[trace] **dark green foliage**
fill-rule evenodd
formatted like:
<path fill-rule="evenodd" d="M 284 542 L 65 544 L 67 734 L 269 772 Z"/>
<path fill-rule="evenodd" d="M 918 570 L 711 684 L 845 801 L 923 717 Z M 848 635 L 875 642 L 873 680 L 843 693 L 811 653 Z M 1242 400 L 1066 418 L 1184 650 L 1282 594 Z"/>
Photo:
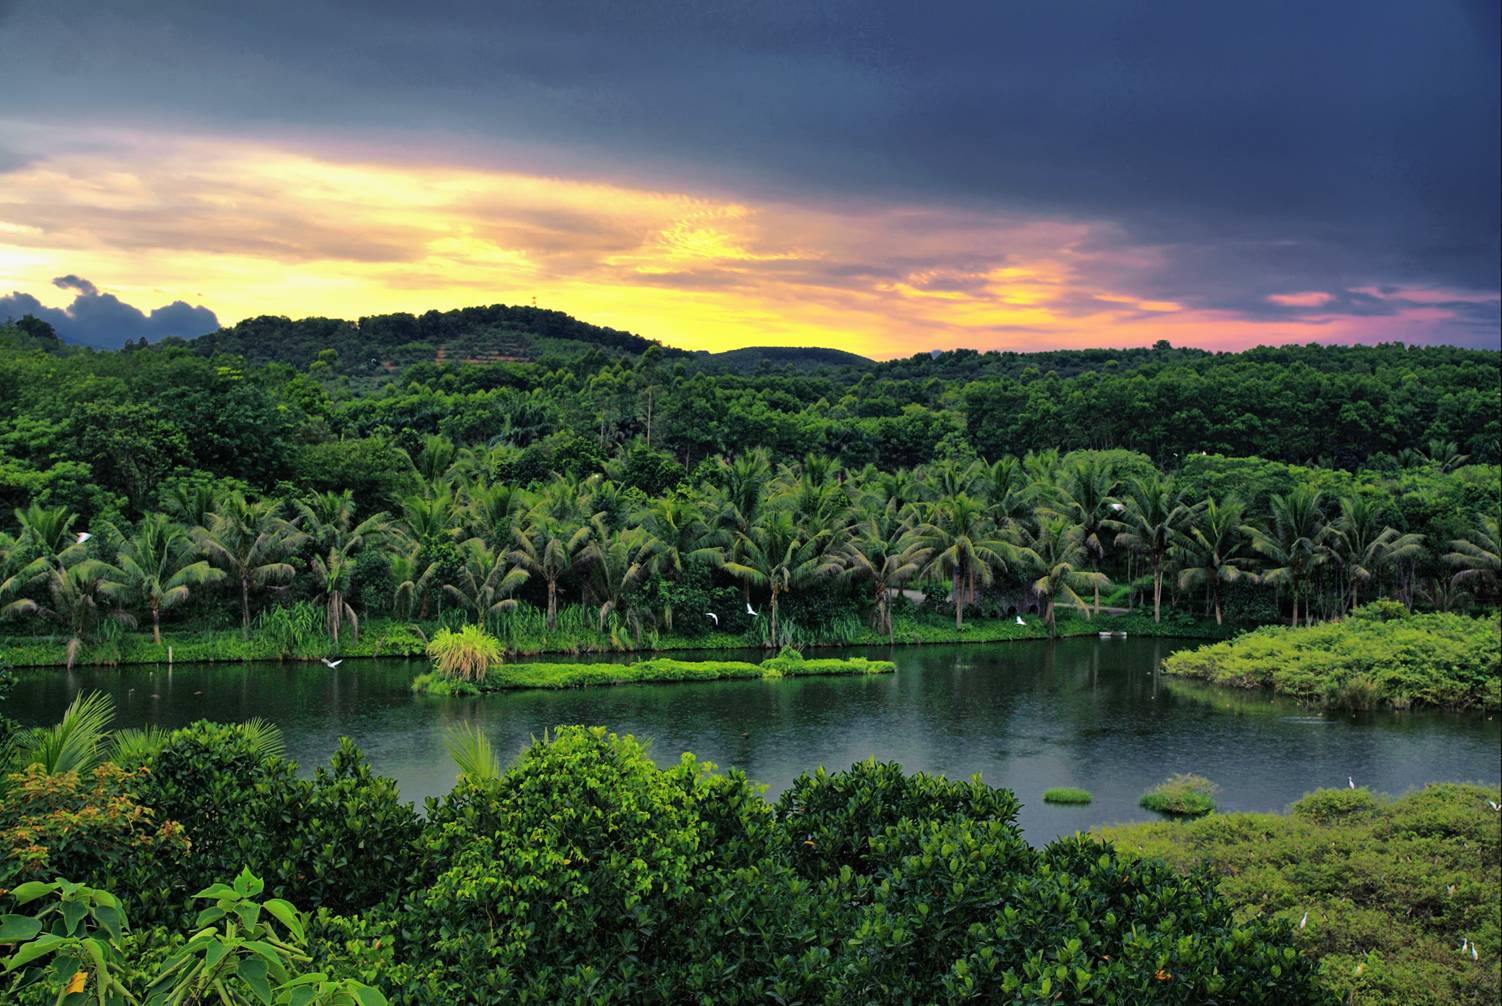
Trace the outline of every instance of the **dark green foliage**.
<path fill-rule="evenodd" d="M 1197 821 L 1117 826 L 1102 831 L 1125 854 L 1160 857 L 1182 869 L 1207 866 L 1219 873 L 1222 896 L 1242 917 L 1275 920 L 1291 927 L 1300 952 L 1319 961 L 1324 980 L 1344 1001 L 1375 1006 L 1491 1006 L 1499 997 L 1498 953 L 1502 950 L 1502 864 L 1497 814 L 1487 802 L 1500 799 L 1496 787 L 1438 784 L 1390 801 L 1361 789 L 1319 790 L 1294 803 L 1289 814 L 1217 814 Z M 1477 947 L 1476 961 L 1460 949 L 1463 939 Z"/>
<path fill-rule="evenodd" d="M 1216 809 L 1213 797 L 1216 787 L 1210 780 L 1191 774 L 1177 774 L 1141 796 L 1139 804 L 1146 809 L 1174 817 L 1198 817 L 1212 812 Z"/>

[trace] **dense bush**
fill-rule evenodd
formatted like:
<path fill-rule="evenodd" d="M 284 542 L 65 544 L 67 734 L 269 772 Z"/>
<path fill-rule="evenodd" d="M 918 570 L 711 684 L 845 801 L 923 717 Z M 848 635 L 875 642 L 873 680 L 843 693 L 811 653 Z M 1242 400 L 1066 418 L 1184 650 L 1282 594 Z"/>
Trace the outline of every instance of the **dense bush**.
<path fill-rule="evenodd" d="M 236 860 L 266 875 L 265 892 L 316 912 L 299 966 L 369 983 L 401 1003 L 710 1002 L 719 1004 L 967 1001 L 1135 1003 L 1326 1003 L 1311 962 L 1296 953 L 1286 924 L 1237 920 L 1207 874 L 1180 875 L 1159 864 L 1122 861 L 1107 844 L 1076 838 L 1033 850 L 1017 830 L 1015 797 L 976 781 L 954 782 L 871 761 L 799 778 L 773 806 L 739 772 L 722 776 L 690 756 L 659 770 L 640 743 L 596 728 L 565 727 L 527 748 L 510 771 L 466 776 L 419 819 L 346 743 L 329 770 L 303 780 L 245 730 L 199 723 L 138 751 L 141 764 L 127 771 L 133 805 L 179 827 L 190 845 L 185 857 L 148 864 L 154 873 L 117 889 L 132 919 L 178 928 L 203 874 Z M 149 928 L 141 947 L 111 944 L 120 954 L 168 974 L 208 946 Z M 122 875 L 109 861 L 73 853 L 68 861 L 82 884 Z M 261 889 L 244 874 L 235 887 L 209 886 L 213 898 L 254 899 Z"/>
<path fill-rule="evenodd" d="M 1401 708 L 1425 705 L 1455 708 L 1480 707 L 1495 711 L 1502 702 L 1502 638 L 1496 617 L 1475 618 L 1445 613 L 1414 613 L 1394 602 L 1376 602 L 1359 609 L 1343 621 L 1299 628 L 1264 627 L 1229 641 L 1171 654 L 1162 663 L 1163 672 L 1241 687 L 1268 687 L 1310 703 L 1363 708 L 1379 703 Z"/>
<path fill-rule="evenodd" d="M 1219 890 L 1243 918 L 1277 919 L 1292 925 L 1299 950 L 1318 959 L 1327 984 L 1345 1001 L 1372 1006 L 1493 1006 L 1500 993 L 1498 955 L 1502 948 L 1502 851 L 1497 814 L 1487 802 L 1500 799 L 1497 789 L 1443 783 L 1389 801 L 1361 789 L 1320 790 L 1295 803 L 1288 814 L 1217 814 L 1197 821 L 1117 826 L 1102 831 L 1123 853 L 1162 858 L 1182 868 L 1209 866 L 1220 876 Z M 1477 960 L 1460 950 L 1462 939 L 1476 946 Z"/>

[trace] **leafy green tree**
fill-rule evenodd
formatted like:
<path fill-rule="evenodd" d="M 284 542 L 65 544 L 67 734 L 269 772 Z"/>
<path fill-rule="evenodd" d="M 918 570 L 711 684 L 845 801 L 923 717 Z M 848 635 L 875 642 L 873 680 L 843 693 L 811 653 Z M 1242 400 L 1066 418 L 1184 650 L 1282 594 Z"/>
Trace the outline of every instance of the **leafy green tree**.
<path fill-rule="evenodd" d="M 272 500 L 251 500 L 238 493 L 230 493 L 223 498 L 207 525 L 192 531 L 195 542 L 211 564 L 220 569 L 239 586 L 242 615 L 242 636 L 248 639 L 251 622 L 251 592 L 290 582 L 296 570 L 289 560 L 306 536 L 282 516 L 283 504 Z"/>
<path fill-rule="evenodd" d="M 1051 636 L 1057 634 L 1056 607 L 1061 601 L 1088 614 L 1090 609 L 1078 592 L 1093 589 L 1097 597 L 1100 589 L 1109 587 L 1109 579 L 1102 573 L 1085 567 L 1089 560 L 1083 528 L 1060 516 L 1040 513 L 1036 528 L 1025 533 L 1021 545 L 1012 551 L 1017 572 L 1031 579 L 1030 587 L 1043 603 L 1043 616 Z"/>
<path fill-rule="evenodd" d="M 588 546 L 588 590 L 597 606 L 598 626 L 603 633 L 609 616 L 618 615 L 639 639 L 642 627 L 640 610 L 634 600 L 657 565 L 658 541 L 642 527 L 612 533 L 602 527 L 597 527 Z"/>
<path fill-rule="evenodd" d="M 878 512 L 866 517 L 853 527 L 844 547 L 845 578 L 864 584 L 875 602 L 875 628 L 887 634 L 894 642 L 889 593 L 920 575 L 927 563 L 930 554 L 915 532 L 910 515 L 904 513 L 894 497 Z"/>
<path fill-rule="evenodd" d="M 463 560 L 453 581 L 443 585 L 443 590 L 481 627 L 490 627 L 493 616 L 516 608 L 517 602 L 513 595 L 528 579 L 527 571 L 512 564 L 508 552 L 493 550 L 483 539 L 471 538 L 461 545 Z"/>
<path fill-rule="evenodd" d="M 795 522 L 793 514 L 785 509 L 769 512 L 743 539 L 739 560 L 724 563 L 727 573 L 768 592 L 769 641 L 774 647 L 780 644 L 779 615 L 781 601 L 790 594 L 835 575 L 841 570 L 839 560 L 827 550 L 827 534 L 817 532 L 810 534 Z"/>
<path fill-rule="evenodd" d="M 1197 522 L 1180 535 L 1172 550 L 1172 559 L 1179 569 L 1179 587 L 1184 591 L 1204 587 L 1209 595 L 1217 624 L 1223 624 L 1222 598 L 1224 586 L 1255 575 L 1255 558 L 1246 553 L 1249 539 L 1243 528 L 1244 508 L 1240 500 L 1234 495 L 1220 502 L 1208 497 Z"/>
<path fill-rule="evenodd" d="M 100 586 L 101 594 L 121 605 L 145 610 L 150 616 L 153 644 L 161 645 L 160 614 L 187 600 L 193 588 L 221 582 L 226 574 L 199 557 L 191 536 L 186 528 L 169 520 L 164 514 L 153 513 L 144 516 L 131 535 L 121 543 L 113 566 L 106 570 Z"/>
<path fill-rule="evenodd" d="M 1111 534 L 1107 524 L 1114 512 L 1110 506 L 1117 501 L 1114 496 L 1118 483 L 1109 464 L 1097 457 L 1074 462 L 1064 468 L 1055 503 L 1047 508 L 1080 528 L 1082 543 L 1092 570 L 1098 572 Z M 1093 580 L 1094 614 L 1100 613 L 1100 580 Z"/>
<path fill-rule="evenodd" d="M 1375 580 L 1396 562 L 1416 558 L 1424 554 L 1423 536 L 1415 533 L 1401 533 L 1383 522 L 1381 508 L 1374 500 L 1359 496 L 1350 496 L 1340 499 L 1340 513 L 1330 528 L 1330 546 L 1349 584 L 1349 603 L 1352 610 L 1360 605 L 1360 584 Z"/>
<path fill-rule="evenodd" d="M 1451 551 L 1443 557 L 1456 571 L 1451 578 L 1451 583 L 1484 595 L 1496 596 L 1502 567 L 1502 562 L 1499 558 L 1499 542 L 1502 538 L 1499 534 L 1499 520 L 1495 515 L 1482 519 L 1474 530 L 1464 537 L 1450 541 Z"/>
<path fill-rule="evenodd" d="M 377 544 L 392 531 L 392 523 L 383 511 L 355 523 L 356 505 L 351 491 L 318 493 L 298 505 L 304 534 L 317 550 L 309 563 L 325 618 L 325 626 L 333 642 L 337 646 L 342 625 L 349 624 L 353 638 L 358 639 L 359 619 L 348 597 L 356 557 L 364 548 Z"/>
<path fill-rule="evenodd" d="M 1272 522 L 1267 529 L 1248 524 L 1245 529 L 1252 539 L 1252 548 L 1263 556 L 1266 566 L 1261 576 L 1264 581 L 1287 587 L 1292 597 L 1291 625 L 1299 625 L 1300 602 L 1317 569 L 1327 562 L 1331 555 L 1329 547 L 1330 530 L 1322 506 L 1323 498 L 1319 491 L 1300 485 L 1288 493 L 1270 499 Z M 1311 620 L 1306 606 L 1305 618 Z"/>
<path fill-rule="evenodd" d="M 991 584 L 997 571 L 1004 571 L 1013 547 L 1001 534 L 982 503 L 967 495 L 943 497 L 925 508 L 925 520 L 917 529 L 918 538 L 930 554 L 924 570 L 951 580 L 956 629 L 963 628 L 964 608 L 978 596 L 979 587 Z"/>
<path fill-rule="evenodd" d="M 546 588 L 546 619 L 548 629 L 556 628 L 558 583 L 566 576 L 573 572 L 586 557 L 586 551 L 593 529 L 589 524 L 579 524 L 553 516 L 541 510 L 534 510 L 527 518 L 526 523 L 517 529 L 511 559 L 528 572 L 544 581 Z"/>
<path fill-rule="evenodd" d="M 1165 563 L 1174 544 L 1195 522 L 1196 508 L 1186 503 L 1181 492 L 1171 479 L 1158 477 L 1131 480 L 1127 492 L 1119 502 L 1120 509 L 1112 505 L 1114 516 L 1101 525 L 1117 532 L 1115 542 L 1145 557 L 1151 565 L 1154 589 L 1154 622 L 1161 622 L 1162 584 Z"/>

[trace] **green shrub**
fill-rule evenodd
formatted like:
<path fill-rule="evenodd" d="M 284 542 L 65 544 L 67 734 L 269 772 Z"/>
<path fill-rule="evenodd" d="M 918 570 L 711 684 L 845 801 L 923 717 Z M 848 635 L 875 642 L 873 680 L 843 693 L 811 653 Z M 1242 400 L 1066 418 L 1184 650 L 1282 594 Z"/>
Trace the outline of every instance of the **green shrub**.
<path fill-rule="evenodd" d="M 1304 796 L 1287 815 L 1238 813 L 1213 815 L 1196 821 L 1141 824 L 1101 829 L 1123 853 L 1165 860 L 1180 870 L 1214 868 L 1223 897 L 1244 915 L 1278 920 L 1290 925 L 1301 955 L 1318 963 L 1325 982 L 1343 1001 L 1374 1006 L 1493 1006 L 1499 999 L 1498 953 L 1502 948 L 1502 850 L 1497 817 L 1486 801 L 1502 799 L 1496 788 L 1438 783 L 1391 801 L 1362 790 L 1320 790 Z M 1477 962 L 1458 950 L 1463 938 L 1477 946 Z"/>
<path fill-rule="evenodd" d="M 1066 788 L 1053 788 L 1044 792 L 1043 801 L 1047 803 L 1082 805 L 1092 803 L 1091 793 L 1082 789 L 1064 787 Z"/>
<path fill-rule="evenodd" d="M 1362 607 L 1344 621 L 1298 628 L 1267 626 L 1226 642 L 1170 654 L 1162 663 L 1163 672 L 1239 687 L 1267 687 L 1309 703 L 1361 710 L 1382 704 L 1400 708 L 1419 706 L 1497 709 L 1502 669 L 1502 643 L 1496 618 L 1474 618 L 1448 613 L 1412 613 L 1395 601 L 1377 601 Z"/>
<path fill-rule="evenodd" d="M 1139 802 L 1142 807 L 1162 814 L 1192 817 L 1210 813 L 1216 809 L 1213 797 L 1216 787 L 1211 781 L 1203 777 L 1190 774 L 1177 774 L 1143 795 Z"/>
<path fill-rule="evenodd" d="M 438 695 L 471 695 L 486 691 L 531 688 L 555 689 L 626 684 L 821 675 L 894 673 L 893 662 L 856 658 L 803 659 L 796 651 L 786 651 L 759 664 L 742 661 L 685 661 L 659 657 L 627 664 L 522 662 L 493 667 L 482 681 L 450 677 L 437 673 L 416 676 L 411 685 L 414 692 Z"/>
<path fill-rule="evenodd" d="M 456 630 L 445 628 L 439 630 L 425 648 L 439 672 L 450 678 L 472 682 L 482 682 L 491 670 L 502 662 L 501 643 L 478 626 L 467 623 Z"/>

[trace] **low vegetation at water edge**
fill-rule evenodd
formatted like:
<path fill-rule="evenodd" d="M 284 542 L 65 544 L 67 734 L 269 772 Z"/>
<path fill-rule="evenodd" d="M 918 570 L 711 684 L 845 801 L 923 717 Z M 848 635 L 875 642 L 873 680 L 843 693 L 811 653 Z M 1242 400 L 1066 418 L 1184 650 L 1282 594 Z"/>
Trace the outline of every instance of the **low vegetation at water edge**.
<path fill-rule="evenodd" d="M 1502 630 L 1496 616 L 1470 617 L 1447 613 L 1416 613 L 1393 601 L 1368 604 L 1341 621 L 1302 627 L 1264 627 L 1231 640 L 1172 654 L 1163 660 L 1163 672 L 1238 687 L 1266 687 L 1312 704 L 1361 709 L 1382 705 L 1403 708 L 1418 706 L 1498 709 L 1502 702 Z"/>
<path fill-rule="evenodd" d="M 625 664 L 524 662 L 495 665 L 482 678 L 470 678 L 438 672 L 418 676 L 411 685 L 414 691 L 438 695 L 533 688 L 555 689 L 640 683 L 709 681 L 736 678 L 772 679 L 797 676 L 894 673 L 893 662 L 859 657 L 845 658 L 809 659 L 797 651 L 786 648 L 776 656 L 759 663 L 717 660 L 691 661 L 656 658 Z"/>
<path fill-rule="evenodd" d="M 1139 803 L 1143 808 L 1167 815 L 1181 817 L 1198 817 L 1213 812 L 1216 808 L 1213 797 L 1217 787 L 1211 781 L 1201 776 L 1190 774 L 1177 774 L 1141 796 Z"/>
<path fill-rule="evenodd" d="M 1219 888 L 1244 920 L 1276 921 L 1291 926 L 1299 951 L 1318 961 L 1327 986 L 1339 993 L 1340 1002 L 1372 1006 L 1495 1006 L 1502 991 L 1499 932 L 1502 928 L 1502 824 L 1493 806 L 1502 799 L 1496 787 L 1437 784 L 1392 800 L 1362 790 L 1318 790 L 1295 803 L 1287 814 L 1222 813 L 1195 821 L 1122 825 L 1100 830 L 1122 853 L 1162 859 L 1183 870 L 1208 867 L 1220 877 Z"/>
<path fill-rule="evenodd" d="M 1092 795 L 1084 789 L 1064 787 L 1065 788 L 1053 788 L 1045 791 L 1042 798 L 1045 803 L 1073 805 L 1084 805 L 1092 803 Z"/>

